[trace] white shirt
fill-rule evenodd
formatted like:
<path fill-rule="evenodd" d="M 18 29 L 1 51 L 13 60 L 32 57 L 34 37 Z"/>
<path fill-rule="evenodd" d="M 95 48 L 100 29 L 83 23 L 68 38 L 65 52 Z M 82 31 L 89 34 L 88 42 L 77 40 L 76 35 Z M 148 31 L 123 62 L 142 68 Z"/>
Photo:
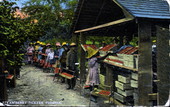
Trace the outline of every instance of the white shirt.
<path fill-rule="evenodd" d="M 34 49 L 34 48 L 29 46 L 27 49 L 28 54 L 29 53 L 33 53 Z"/>
<path fill-rule="evenodd" d="M 45 51 L 46 54 L 48 55 L 50 52 L 50 48 L 47 48 Z"/>
<path fill-rule="evenodd" d="M 54 52 L 52 52 L 48 53 L 48 56 L 47 56 L 50 60 L 54 58 Z"/>

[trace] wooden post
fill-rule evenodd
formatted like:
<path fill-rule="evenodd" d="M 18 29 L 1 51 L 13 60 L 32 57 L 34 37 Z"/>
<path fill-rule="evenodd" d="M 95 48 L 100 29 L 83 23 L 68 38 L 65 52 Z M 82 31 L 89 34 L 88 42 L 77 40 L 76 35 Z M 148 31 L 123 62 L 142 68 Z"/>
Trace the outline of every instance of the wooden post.
<path fill-rule="evenodd" d="M 3 59 L 0 59 L 0 102 L 5 101 L 9 100 L 8 99 L 7 92 L 7 88 L 5 74 L 2 72 L 5 70 L 4 67 L 4 63 Z"/>
<path fill-rule="evenodd" d="M 82 49 L 84 48 L 80 48 L 80 80 L 81 82 L 85 80 L 85 79 L 86 65 L 85 67 L 86 57 L 85 59 L 86 55 L 86 54 L 84 50 Z M 86 40 L 85 35 L 84 37 L 82 33 L 80 33 L 80 44 L 85 44 L 86 42 Z"/>
<path fill-rule="evenodd" d="M 168 28 L 168 24 L 166 27 L 167 28 L 163 27 L 157 26 L 157 69 L 158 81 L 159 79 L 158 84 L 158 105 L 164 105 L 168 99 L 169 95 L 170 87 L 170 32 Z"/>
<path fill-rule="evenodd" d="M 16 86 L 16 67 L 12 72 L 11 74 L 15 75 L 14 76 L 12 80 L 11 81 L 10 86 L 13 88 L 17 87 Z"/>
<path fill-rule="evenodd" d="M 106 68 L 106 74 L 105 81 L 105 85 L 112 86 L 113 84 L 113 67 L 109 65 L 107 65 Z"/>
<path fill-rule="evenodd" d="M 123 46 L 124 39 L 123 35 L 120 35 L 119 38 L 119 48 Z"/>
<path fill-rule="evenodd" d="M 74 35 L 76 36 L 76 41 L 75 41 L 78 46 L 79 43 L 79 36 L 78 35 Z"/>
<path fill-rule="evenodd" d="M 151 24 L 152 23 L 140 20 L 139 19 L 138 28 L 139 45 L 139 63 L 138 80 L 138 94 L 137 92 L 138 98 L 135 103 L 138 105 L 149 106 L 153 105 L 150 103 L 149 98 L 148 94 L 152 93 L 152 73 L 152 53 L 151 30 Z"/>

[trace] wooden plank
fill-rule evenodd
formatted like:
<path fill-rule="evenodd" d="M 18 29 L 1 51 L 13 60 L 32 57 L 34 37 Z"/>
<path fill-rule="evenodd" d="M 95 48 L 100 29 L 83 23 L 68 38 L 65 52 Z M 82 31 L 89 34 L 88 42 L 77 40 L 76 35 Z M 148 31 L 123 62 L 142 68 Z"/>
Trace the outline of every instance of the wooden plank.
<path fill-rule="evenodd" d="M 122 68 L 128 69 L 133 71 L 137 71 L 139 70 L 135 69 L 121 65 L 116 64 L 105 61 L 103 62 L 107 64 L 108 64 Z"/>
<path fill-rule="evenodd" d="M 157 26 L 157 69 L 158 81 L 159 79 L 158 84 L 158 91 L 159 95 L 158 95 L 159 100 L 158 101 L 159 105 L 164 105 L 168 99 L 169 95 L 170 85 L 170 56 L 169 57 L 170 49 L 170 33 L 168 27 L 168 23 L 165 27 L 163 26 Z"/>
<path fill-rule="evenodd" d="M 136 88 L 138 88 L 138 81 L 131 79 L 133 80 L 130 80 L 131 87 Z"/>
<path fill-rule="evenodd" d="M 147 95 L 149 96 L 149 100 L 157 100 L 158 94 L 159 93 L 154 93 Z"/>
<path fill-rule="evenodd" d="M 118 75 L 118 81 L 125 83 L 130 83 L 130 77 L 128 76 Z"/>
<path fill-rule="evenodd" d="M 115 81 L 115 87 L 116 87 L 122 90 L 131 89 L 133 88 L 130 86 L 130 83 L 126 84 L 128 83 L 125 84 L 125 83 L 118 82 L 120 81 Z"/>
<path fill-rule="evenodd" d="M 71 79 L 75 76 L 71 77 L 70 77 L 62 73 L 59 73 L 59 75 L 67 79 Z"/>
<path fill-rule="evenodd" d="M 151 23 L 143 20 L 139 20 L 138 27 L 139 46 L 139 60 L 138 79 L 138 95 L 138 99 L 135 99 L 135 105 L 141 105 L 150 106 L 152 105 L 150 101 L 149 100 L 148 94 L 151 93 L 152 93 L 152 50 L 151 33 Z"/>
<path fill-rule="evenodd" d="M 116 100 L 112 97 L 111 96 L 110 101 L 117 105 L 124 106 L 125 106 L 125 105 Z"/>
<path fill-rule="evenodd" d="M 91 93 L 92 95 L 102 97 L 108 99 L 109 99 L 110 95 L 111 95 L 110 91 L 103 90 L 97 89 L 98 90 L 93 90 Z M 108 93 L 106 95 L 102 94 L 99 93 L 103 91 L 106 91 Z"/>
<path fill-rule="evenodd" d="M 134 91 L 132 90 L 122 90 L 117 88 L 117 93 L 118 93 L 126 97 L 128 96 L 132 96 Z"/>
<path fill-rule="evenodd" d="M 12 80 L 14 76 L 14 75 L 9 75 L 5 78 L 8 79 Z"/>
<path fill-rule="evenodd" d="M 113 25 L 124 23 L 128 22 L 133 20 L 133 18 L 125 18 L 118 20 L 104 24 L 93 27 L 85 29 L 75 31 L 75 33 L 85 32 L 88 31 L 97 29 L 110 26 Z"/>
<path fill-rule="evenodd" d="M 131 78 L 135 80 L 138 80 L 138 73 L 136 73 L 132 72 L 131 74 Z"/>

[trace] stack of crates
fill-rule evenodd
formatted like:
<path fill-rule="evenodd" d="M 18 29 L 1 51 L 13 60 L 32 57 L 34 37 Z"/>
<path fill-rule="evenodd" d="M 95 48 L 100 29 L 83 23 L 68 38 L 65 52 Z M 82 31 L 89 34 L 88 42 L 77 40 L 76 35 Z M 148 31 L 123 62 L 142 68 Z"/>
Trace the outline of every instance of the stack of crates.
<path fill-rule="evenodd" d="M 100 54 L 100 56 L 104 56 L 105 55 L 109 52 L 113 52 L 112 53 L 116 51 L 117 49 L 117 44 L 110 44 L 108 45 L 107 45 L 99 50 Z"/>
<path fill-rule="evenodd" d="M 136 47 L 126 47 L 126 48 L 117 53 L 118 57 L 119 60 L 123 61 L 123 66 L 124 66 L 134 69 L 138 69 L 138 63 L 139 55 L 137 54 L 138 48 Z"/>
<path fill-rule="evenodd" d="M 118 75 L 118 79 L 119 80 L 115 81 L 115 86 L 117 90 L 118 91 L 114 92 L 114 98 L 122 103 L 126 103 L 134 101 L 133 100 L 133 89 L 130 84 L 130 75 L 126 75 L 128 74 L 124 75 Z"/>

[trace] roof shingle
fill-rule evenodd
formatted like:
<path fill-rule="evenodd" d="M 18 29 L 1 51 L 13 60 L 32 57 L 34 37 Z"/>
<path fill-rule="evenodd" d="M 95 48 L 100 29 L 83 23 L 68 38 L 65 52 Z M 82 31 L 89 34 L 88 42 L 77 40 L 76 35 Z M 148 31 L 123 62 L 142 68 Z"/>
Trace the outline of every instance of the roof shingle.
<path fill-rule="evenodd" d="M 126 9 L 134 16 L 137 17 L 150 18 L 165 19 L 170 19 L 170 11 L 169 7 L 170 8 L 167 1 L 165 0 L 115 0 L 120 4 Z"/>

